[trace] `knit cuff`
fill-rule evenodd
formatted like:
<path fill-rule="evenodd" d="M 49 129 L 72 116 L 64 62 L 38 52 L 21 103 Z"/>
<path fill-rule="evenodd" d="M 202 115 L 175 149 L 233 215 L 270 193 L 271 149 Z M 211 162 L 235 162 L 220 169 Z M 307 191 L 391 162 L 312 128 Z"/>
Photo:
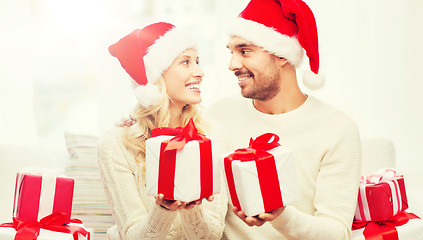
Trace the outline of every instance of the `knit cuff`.
<path fill-rule="evenodd" d="M 179 211 L 183 221 L 193 223 L 197 223 L 201 221 L 202 221 L 203 215 L 202 209 L 201 206 L 196 206 L 189 210 L 183 209 Z"/>
<path fill-rule="evenodd" d="M 283 212 L 276 218 L 272 221 L 270 221 L 270 222 L 275 229 L 280 229 L 289 228 L 289 225 L 293 222 L 296 217 L 296 215 L 295 211 L 296 211 L 295 207 L 291 206 L 286 206 Z"/>
<path fill-rule="evenodd" d="M 168 230 L 172 224 L 178 212 L 179 211 L 171 211 L 164 208 L 154 203 L 153 203 L 151 208 L 150 209 L 150 214 L 149 225 L 154 227 L 157 231 L 168 231 Z"/>

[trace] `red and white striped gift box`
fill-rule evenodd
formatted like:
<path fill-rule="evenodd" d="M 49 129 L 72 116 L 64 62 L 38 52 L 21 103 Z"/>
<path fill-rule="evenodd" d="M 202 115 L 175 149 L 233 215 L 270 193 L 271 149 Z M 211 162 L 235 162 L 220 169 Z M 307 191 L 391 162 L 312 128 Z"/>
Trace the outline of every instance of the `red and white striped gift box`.
<path fill-rule="evenodd" d="M 164 127 L 153 129 L 151 135 L 152 137 L 146 140 L 146 183 L 147 195 L 156 196 L 160 193 L 164 195 L 164 199 L 175 200 L 179 200 L 185 202 L 189 202 L 208 197 L 220 191 L 220 180 L 219 161 L 216 159 L 211 139 L 198 132 L 192 119 L 189 122 L 185 127 L 170 128 Z"/>
<path fill-rule="evenodd" d="M 295 165 L 291 150 L 279 144 L 279 136 L 272 133 L 266 133 L 254 139 L 250 139 L 250 144 L 248 148 L 238 149 L 224 158 L 224 169 L 229 199 L 232 205 L 243 211 L 248 216 L 253 216 L 276 209 L 300 200 L 300 195 L 297 184 Z"/>
<path fill-rule="evenodd" d="M 386 221 L 400 212 L 405 210 L 408 208 L 408 204 L 405 187 L 404 178 L 402 175 L 397 175 L 394 169 L 383 169 L 365 178 L 363 177 L 359 188 L 358 197 L 358 201 L 354 219 L 358 221 Z"/>
<path fill-rule="evenodd" d="M 13 216 L 23 221 L 36 222 L 44 217 L 53 213 L 66 213 L 66 224 L 70 222 L 74 187 L 74 180 L 70 178 L 57 176 L 50 174 L 42 174 L 24 173 L 22 172 L 17 174 L 15 189 L 15 197 L 13 211 Z"/>

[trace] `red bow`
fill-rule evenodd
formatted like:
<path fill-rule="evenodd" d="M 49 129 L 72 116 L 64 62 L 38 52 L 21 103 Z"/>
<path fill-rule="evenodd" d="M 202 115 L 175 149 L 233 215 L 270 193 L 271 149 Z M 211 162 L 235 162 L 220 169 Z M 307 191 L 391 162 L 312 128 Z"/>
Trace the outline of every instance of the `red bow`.
<path fill-rule="evenodd" d="M 73 235 L 74 240 L 78 240 L 78 235 L 79 233 L 86 237 L 88 233 L 84 228 L 76 226 L 71 226 L 64 224 L 66 220 L 66 213 L 53 213 L 43 218 L 38 222 L 30 222 L 22 221 L 14 217 L 13 218 L 13 223 L 5 223 L 0 225 L 0 227 L 10 227 L 14 228 L 17 232 L 14 239 L 17 240 L 36 240 L 39 235 L 40 229 L 44 229 L 53 231 L 57 232 L 68 233 Z M 71 219 L 71 222 L 77 223 L 81 223 L 81 221 L 77 219 Z"/>
<path fill-rule="evenodd" d="M 230 155 L 232 159 L 243 161 L 251 161 L 261 159 L 273 158 L 273 156 L 265 151 L 267 151 L 276 147 L 281 146 L 278 142 L 279 140 L 279 136 L 275 134 L 271 133 L 266 133 L 261 135 L 254 140 L 253 138 L 250 139 L 249 148 L 244 148 L 238 149 Z M 273 138 L 272 142 L 270 140 Z"/>
<path fill-rule="evenodd" d="M 174 128 L 164 127 L 153 129 L 150 136 L 154 137 L 162 135 L 166 135 L 175 136 L 175 137 L 169 140 L 165 141 L 167 145 L 166 144 L 165 151 L 172 150 L 179 150 L 183 149 L 186 143 L 192 140 L 198 140 L 201 144 L 205 137 L 203 134 L 199 134 L 197 129 L 194 123 L 192 117 L 184 128 L 180 127 Z"/>
<path fill-rule="evenodd" d="M 213 166 L 211 141 L 202 134 L 198 133 L 192 118 L 191 118 L 185 127 L 171 128 L 165 127 L 153 129 L 151 133 L 152 138 L 153 137 L 164 135 L 176 136 L 161 143 L 159 165 L 159 172 L 158 189 L 159 193 L 163 193 L 166 199 L 174 200 L 174 185 L 176 162 L 176 151 L 183 149 L 187 142 L 195 140 L 198 141 L 200 149 L 200 164 L 201 190 L 200 199 L 211 196 L 213 192 Z"/>
<path fill-rule="evenodd" d="M 278 144 L 279 138 L 279 136 L 275 134 L 271 133 L 266 133 L 262 135 L 261 135 L 254 140 L 252 138 L 250 139 L 249 148 L 250 148 L 258 150 L 266 151 L 274 148 L 280 146 L 279 142 Z M 273 138 L 273 139 L 271 142 L 270 140 Z"/>
<path fill-rule="evenodd" d="M 365 228 L 363 234 L 366 240 L 397 240 L 399 239 L 396 227 L 406 224 L 410 219 L 420 218 L 413 213 L 401 212 L 393 217 L 386 221 L 354 221 L 352 226 L 352 230 L 360 229 L 361 228 Z"/>

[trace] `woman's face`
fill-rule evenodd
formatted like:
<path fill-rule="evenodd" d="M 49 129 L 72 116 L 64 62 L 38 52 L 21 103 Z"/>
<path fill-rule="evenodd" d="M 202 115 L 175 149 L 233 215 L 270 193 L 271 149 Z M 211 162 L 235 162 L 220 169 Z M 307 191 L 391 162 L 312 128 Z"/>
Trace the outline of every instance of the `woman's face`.
<path fill-rule="evenodd" d="M 178 107 L 182 107 L 188 104 L 197 104 L 201 102 L 200 90 L 200 86 L 204 74 L 199 64 L 199 59 L 195 50 L 191 49 L 187 49 L 180 54 L 174 61 L 170 67 L 165 71 L 163 75 L 165 84 L 166 85 L 167 93 L 170 98 L 170 104 Z"/>

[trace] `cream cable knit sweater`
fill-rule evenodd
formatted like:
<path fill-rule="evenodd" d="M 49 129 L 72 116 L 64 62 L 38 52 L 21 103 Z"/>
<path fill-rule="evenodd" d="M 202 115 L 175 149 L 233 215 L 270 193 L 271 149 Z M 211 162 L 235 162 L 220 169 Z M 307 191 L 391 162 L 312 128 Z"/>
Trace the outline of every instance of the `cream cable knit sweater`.
<path fill-rule="evenodd" d="M 310 240 L 338 240 L 350 238 L 350 230 L 356 205 L 361 163 L 361 146 L 358 130 L 354 122 L 342 112 L 329 105 L 324 103 L 310 95 L 303 105 L 288 113 L 277 115 L 264 114 L 255 109 L 250 99 L 245 99 L 240 96 L 221 101 L 210 108 L 206 115 L 216 120 L 215 124 L 221 124 L 223 137 L 226 141 L 227 151 L 248 146 L 250 137 L 254 138 L 266 132 L 271 132 L 280 136 L 280 143 L 292 150 L 297 170 L 297 179 L 302 199 L 298 203 L 287 207 L 278 218 L 259 227 L 249 227 L 231 212 L 232 207 L 228 205 L 228 211 L 224 233 L 224 239 L 244 240 L 249 239 L 287 239 Z"/>
<path fill-rule="evenodd" d="M 135 157 L 124 146 L 121 139 L 123 128 L 116 128 L 105 134 L 99 143 L 99 165 L 105 188 L 117 227 L 111 228 L 108 234 L 111 239 L 133 240 L 140 239 L 220 239 L 224 228 L 224 219 L 226 212 L 226 205 L 227 201 L 225 196 L 222 197 L 217 194 L 212 202 L 208 202 L 204 199 L 202 205 L 196 206 L 191 210 L 169 211 L 155 204 L 155 199 L 151 196 L 147 196 L 145 186 L 145 176 L 141 173 L 142 165 L 135 162 Z"/>

